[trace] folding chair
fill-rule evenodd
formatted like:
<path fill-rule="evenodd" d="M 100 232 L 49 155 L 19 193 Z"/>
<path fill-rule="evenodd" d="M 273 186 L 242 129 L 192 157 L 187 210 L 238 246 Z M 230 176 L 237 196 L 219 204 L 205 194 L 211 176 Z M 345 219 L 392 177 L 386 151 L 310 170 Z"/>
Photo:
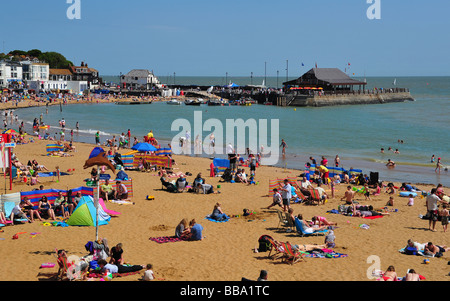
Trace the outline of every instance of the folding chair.
<path fill-rule="evenodd" d="M 284 250 L 283 256 L 281 258 L 283 262 L 287 262 L 292 265 L 300 261 L 306 261 L 304 258 L 305 254 L 295 250 L 289 242 L 280 242 L 281 245 Z"/>

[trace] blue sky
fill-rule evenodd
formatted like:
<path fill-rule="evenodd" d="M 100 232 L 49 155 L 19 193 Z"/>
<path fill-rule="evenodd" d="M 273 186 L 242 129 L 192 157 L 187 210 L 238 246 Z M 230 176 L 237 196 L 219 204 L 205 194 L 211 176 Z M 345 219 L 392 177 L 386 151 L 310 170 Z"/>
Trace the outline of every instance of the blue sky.
<path fill-rule="evenodd" d="M 24 0 L 2 2 L 0 25 L 3 29 L 0 38 L 1 51 L 40 49 L 44 51 L 58 51 L 76 64 L 85 61 L 91 66 L 99 70 L 101 75 L 117 75 L 135 68 L 149 69 L 162 76 L 176 72 L 176 76 L 224 76 L 228 72 L 229 76 L 263 76 L 267 65 L 267 76 L 285 75 L 287 59 L 289 63 L 289 77 L 298 76 L 310 69 L 317 63 L 319 67 L 336 67 L 343 70 L 350 63 L 350 72 L 358 76 L 450 76 L 450 33 L 449 2 L 442 0 L 426 1 L 420 0 L 381 0 L 381 20 L 368 20 L 366 13 L 370 5 L 366 0 L 230 0 L 226 1 L 184 0 L 81 0 L 81 20 L 68 20 L 66 12 L 70 5 L 64 0 Z"/>

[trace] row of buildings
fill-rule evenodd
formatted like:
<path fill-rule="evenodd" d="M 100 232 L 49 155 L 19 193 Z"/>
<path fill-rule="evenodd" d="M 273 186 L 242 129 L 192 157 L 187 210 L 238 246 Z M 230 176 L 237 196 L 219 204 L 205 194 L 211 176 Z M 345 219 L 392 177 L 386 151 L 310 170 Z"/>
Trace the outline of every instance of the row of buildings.
<path fill-rule="evenodd" d="M 48 63 L 42 62 L 36 59 L 27 59 L 18 61 L 0 61 L 0 87 L 3 91 L 4 89 L 15 90 L 31 90 L 37 93 L 42 92 L 59 92 L 82 93 L 83 91 L 95 88 L 100 85 L 101 80 L 99 76 L 99 72 L 95 69 L 89 67 L 83 61 L 80 66 L 72 66 L 67 69 L 51 69 Z"/>
<path fill-rule="evenodd" d="M 88 66 L 88 64 L 83 62 L 78 66 L 71 66 L 65 69 L 51 69 L 48 63 L 41 62 L 37 59 L 28 59 L 16 61 L 9 60 L 0 61 L 0 89 L 19 90 L 30 90 L 36 93 L 45 92 L 64 92 L 80 94 L 87 90 L 94 90 L 102 87 L 102 81 L 97 70 Z M 159 80 L 153 73 L 148 70 L 142 69 L 135 69 L 125 74 L 120 76 L 120 87 L 129 90 L 148 90 L 155 87 L 160 89 L 161 85 Z"/>

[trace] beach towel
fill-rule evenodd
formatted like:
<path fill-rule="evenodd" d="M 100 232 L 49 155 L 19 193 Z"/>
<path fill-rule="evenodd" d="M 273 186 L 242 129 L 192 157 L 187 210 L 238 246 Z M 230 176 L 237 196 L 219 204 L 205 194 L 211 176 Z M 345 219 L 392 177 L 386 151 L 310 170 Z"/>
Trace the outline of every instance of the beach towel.
<path fill-rule="evenodd" d="M 332 250 L 327 249 L 323 249 L 319 251 L 305 252 L 306 253 L 305 257 L 310 258 L 339 258 L 348 257 L 348 255 L 343 253 L 339 253 Z"/>
<path fill-rule="evenodd" d="M 384 215 L 380 215 L 378 216 L 369 216 L 363 217 L 361 218 L 369 219 L 373 219 L 382 218 L 383 216 Z"/>
<path fill-rule="evenodd" d="M 121 214 L 120 212 L 115 211 L 107 209 L 105 204 L 102 198 L 99 198 L 99 203 L 103 209 L 106 213 L 112 216 L 117 216 Z"/>
<path fill-rule="evenodd" d="M 229 221 L 229 218 L 224 220 L 219 221 L 214 219 L 209 216 L 211 215 L 208 215 L 204 218 L 206 219 L 213 222 L 220 223 L 226 222 Z"/>
<path fill-rule="evenodd" d="M 152 241 L 159 243 L 159 244 L 172 242 L 185 241 L 185 239 L 180 238 L 173 236 L 164 236 L 162 237 L 150 237 L 149 239 Z"/>

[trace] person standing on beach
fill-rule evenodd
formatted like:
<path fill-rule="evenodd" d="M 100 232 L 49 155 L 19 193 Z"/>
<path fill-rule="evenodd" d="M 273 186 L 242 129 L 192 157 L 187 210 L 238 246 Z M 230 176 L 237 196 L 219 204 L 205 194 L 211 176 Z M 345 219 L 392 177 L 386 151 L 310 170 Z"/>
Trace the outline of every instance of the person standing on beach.
<path fill-rule="evenodd" d="M 98 130 L 95 135 L 95 143 L 98 145 L 100 145 L 100 135 Z"/>
<path fill-rule="evenodd" d="M 77 120 L 76 125 L 76 129 L 78 133 L 79 130 L 79 123 Z"/>
<path fill-rule="evenodd" d="M 127 138 L 128 143 L 128 147 L 130 147 L 131 141 L 131 133 L 130 129 L 128 129 L 127 134 L 128 140 Z"/>
<path fill-rule="evenodd" d="M 426 198 L 427 214 L 429 218 L 429 230 L 435 232 L 436 221 L 438 220 L 438 203 L 444 203 L 436 194 L 436 188 L 432 188 L 434 189 L 431 189 L 431 193 Z"/>
<path fill-rule="evenodd" d="M 282 193 L 283 209 L 286 213 L 289 210 L 290 206 L 290 202 L 292 195 L 291 196 L 292 189 L 290 184 L 289 183 L 288 179 L 285 179 L 284 181 L 284 185 L 279 189 Z M 280 186 L 282 185 L 281 183 Z"/>

